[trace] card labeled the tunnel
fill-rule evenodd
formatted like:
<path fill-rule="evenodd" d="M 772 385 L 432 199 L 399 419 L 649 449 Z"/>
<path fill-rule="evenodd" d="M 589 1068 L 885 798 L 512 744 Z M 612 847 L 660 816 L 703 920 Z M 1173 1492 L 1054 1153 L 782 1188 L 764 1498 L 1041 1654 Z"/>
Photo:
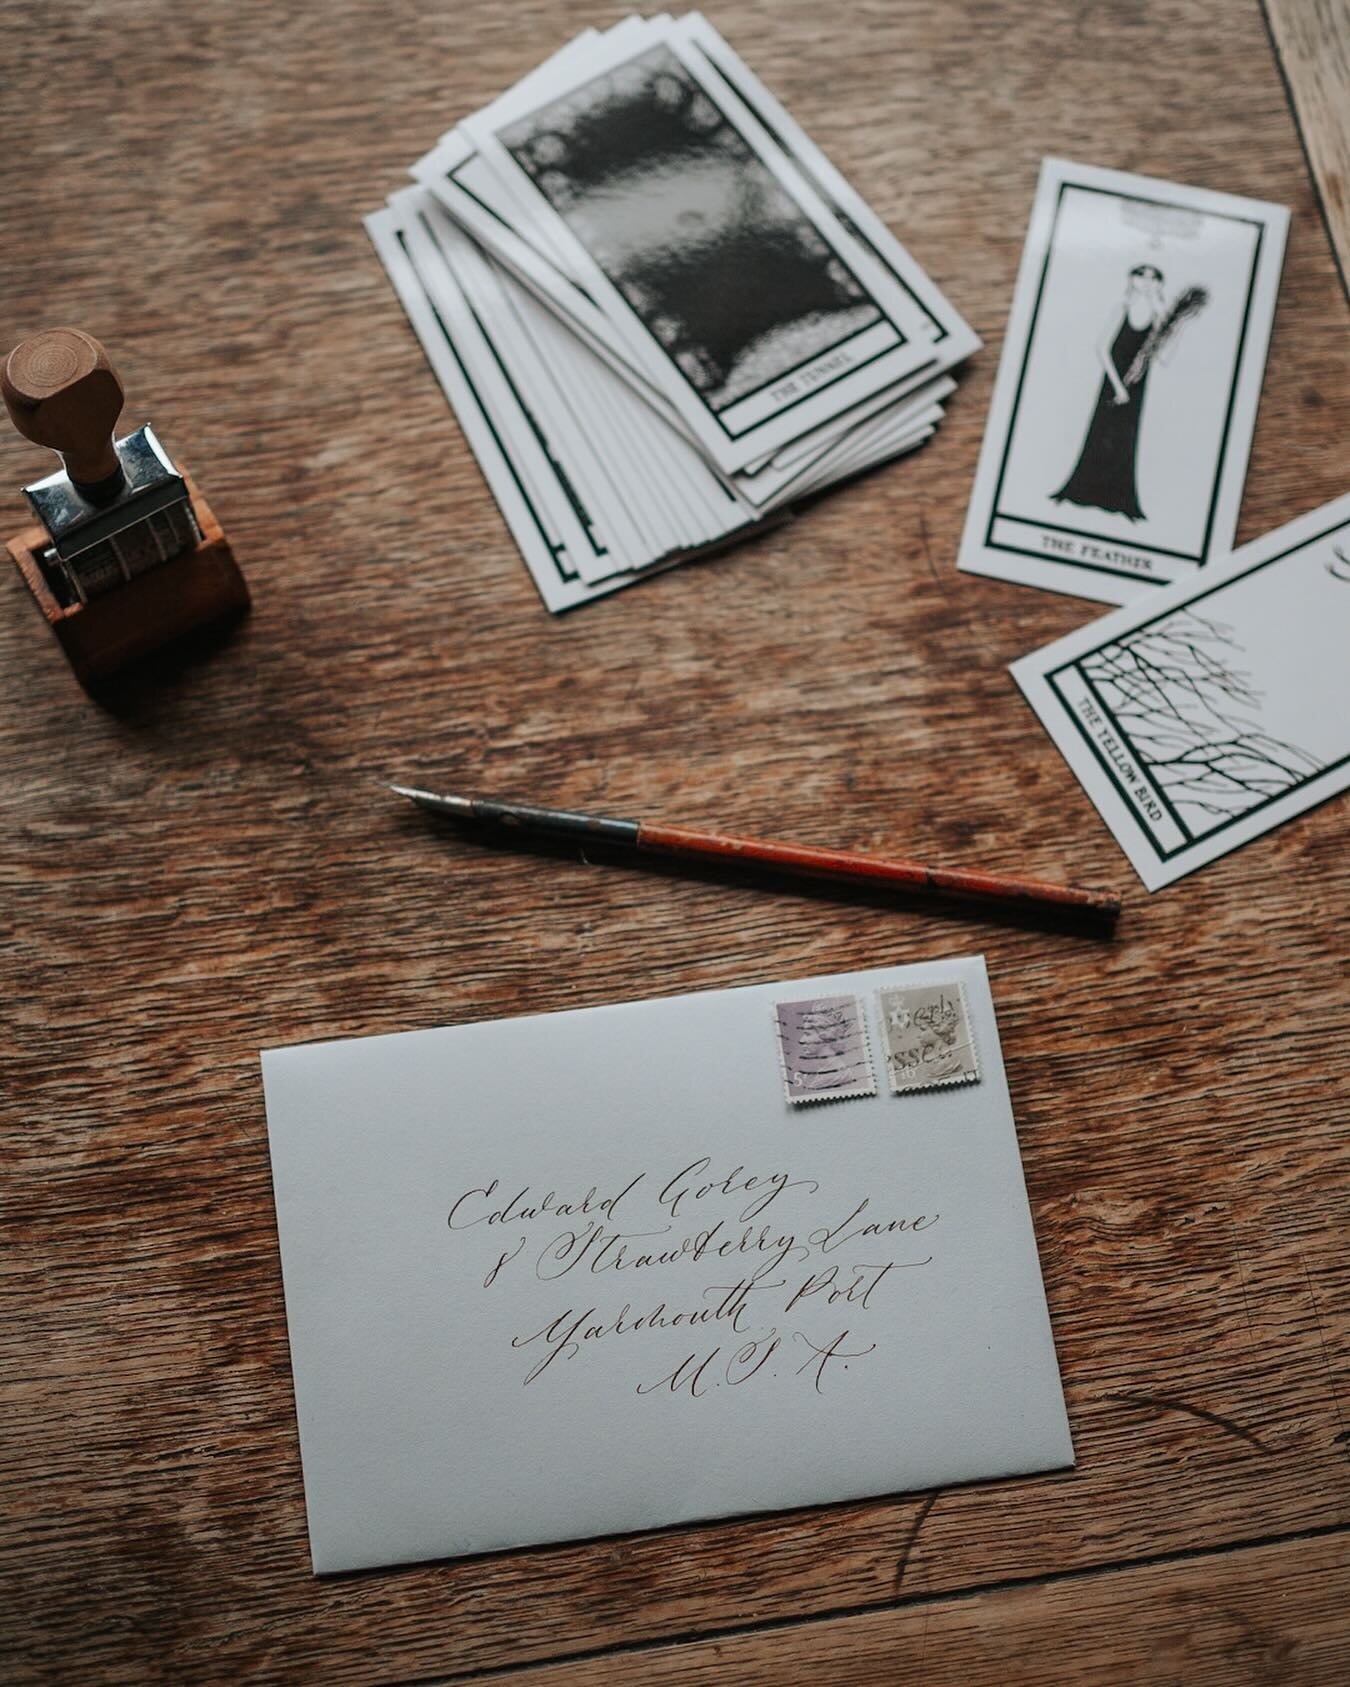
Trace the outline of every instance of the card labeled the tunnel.
<path fill-rule="evenodd" d="M 462 130 L 562 267 L 611 321 L 616 333 L 710 459 L 726 472 L 742 470 L 920 370 L 939 368 L 932 327 L 916 297 L 846 226 L 710 62 L 673 21 L 652 20 L 640 39 L 616 35 L 521 100 L 466 119 Z"/>
<path fill-rule="evenodd" d="M 1231 551 L 1260 393 L 1288 226 L 1285 207 L 1048 158 L 1043 163 L 958 562 L 962 569 L 1112 603 L 1125 603 L 1153 587 L 1188 578 Z"/>

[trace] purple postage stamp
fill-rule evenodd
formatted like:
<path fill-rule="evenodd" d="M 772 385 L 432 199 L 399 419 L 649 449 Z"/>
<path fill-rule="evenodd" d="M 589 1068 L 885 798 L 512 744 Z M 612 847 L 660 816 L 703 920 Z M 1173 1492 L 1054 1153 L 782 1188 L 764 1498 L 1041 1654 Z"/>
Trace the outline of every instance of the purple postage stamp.
<path fill-rule="evenodd" d="M 816 1102 L 877 1094 L 877 1089 L 863 1008 L 857 996 L 839 995 L 776 1003 L 775 1016 L 786 1099 L 790 1104 Z"/>
<path fill-rule="evenodd" d="M 900 1094 L 943 1086 L 979 1082 L 980 1072 L 964 990 L 958 982 L 931 986 L 912 986 L 881 990 L 878 996 L 882 1023 L 885 1061 L 893 1094 Z"/>

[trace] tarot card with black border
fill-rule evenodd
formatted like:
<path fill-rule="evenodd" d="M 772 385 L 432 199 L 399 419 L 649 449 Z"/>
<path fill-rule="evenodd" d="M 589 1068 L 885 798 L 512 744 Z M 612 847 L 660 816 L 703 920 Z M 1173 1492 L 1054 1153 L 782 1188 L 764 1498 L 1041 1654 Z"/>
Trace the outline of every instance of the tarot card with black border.
<path fill-rule="evenodd" d="M 1188 578 L 1231 550 L 1263 376 L 1288 223 L 1285 207 L 1048 158 L 1043 164 L 960 553 L 960 568 L 1117 604 L 1174 580 Z"/>
<path fill-rule="evenodd" d="M 719 76 L 677 40 L 672 27 L 652 30 L 637 51 L 623 41 L 590 63 L 584 79 L 527 114 L 497 126 L 470 118 L 463 127 L 491 166 L 532 193 L 536 213 L 598 306 L 649 350 L 645 360 L 706 452 L 727 472 L 743 468 L 882 388 L 934 362 L 933 342 L 913 301 L 847 231 Z"/>
<path fill-rule="evenodd" d="M 1204 574 L 1137 601 L 1013 665 L 1014 677 L 1147 886 L 1154 890 L 1257 837 L 1350 785 L 1350 494 L 1240 549 Z"/>
<path fill-rule="evenodd" d="M 608 366 L 623 376 L 643 402 L 669 426 L 689 437 L 681 416 L 642 371 L 642 351 L 615 336 L 615 327 L 539 246 L 530 244 L 527 235 L 541 232 L 512 219 L 499 182 L 461 129 L 450 133 L 412 167 L 412 174 L 487 252 L 544 303 Z M 912 401 L 916 413 L 954 389 L 952 381 L 932 371 L 964 354 L 963 324 L 944 335 L 934 329 L 937 363 L 875 393 L 733 477 L 737 489 L 756 509 L 769 509 L 797 495 L 798 484 L 819 479 L 817 472 L 846 436 L 856 441 L 868 418 L 892 413 L 902 401 Z"/>
<path fill-rule="evenodd" d="M 611 574 L 648 566 L 673 552 L 697 547 L 744 523 L 748 515 L 683 436 L 674 434 L 550 312 L 471 242 L 424 190 L 414 189 L 421 197 L 421 217 L 481 325 L 501 370 L 520 398 L 520 414 L 529 418 L 530 435 L 549 440 L 567 478 L 604 541 L 601 550 L 577 552 L 579 573 L 594 584 Z M 690 461 L 699 478 L 695 485 L 680 477 Z M 631 488 L 638 483 L 647 489 L 646 499 L 632 499 Z"/>

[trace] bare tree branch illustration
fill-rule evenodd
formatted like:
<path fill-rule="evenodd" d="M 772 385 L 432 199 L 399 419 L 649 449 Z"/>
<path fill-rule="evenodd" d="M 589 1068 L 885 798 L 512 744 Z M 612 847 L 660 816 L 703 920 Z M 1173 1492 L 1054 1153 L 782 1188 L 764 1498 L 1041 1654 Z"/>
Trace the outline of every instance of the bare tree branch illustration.
<path fill-rule="evenodd" d="M 1201 830 L 1299 784 L 1323 765 L 1314 755 L 1263 732 L 1260 720 L 1261 693 L 1237 664 L 1243 652 L 1230 627 L 1183 610 L 1160 623 L 1114 642 L 1083 660 L 1081 667 L 1108 705 L 1154 783 L 1179 811 L 1187 809 Z"/>

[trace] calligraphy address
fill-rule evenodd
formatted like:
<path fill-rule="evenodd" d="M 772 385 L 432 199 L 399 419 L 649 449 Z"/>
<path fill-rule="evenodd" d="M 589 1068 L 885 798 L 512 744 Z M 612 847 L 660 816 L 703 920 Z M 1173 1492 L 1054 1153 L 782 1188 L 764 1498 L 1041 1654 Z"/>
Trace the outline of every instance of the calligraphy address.
<path fill-rule="evenodd" d="M 782 1171 L 752 1173 L 740 1164 L 724 1171 L 703 1155 L 666 1178 L 643 1171 L 605 1194 L 594 1184 L 581 1196 L 503 1186 L 498 1179 L 460 1192 L 448 1209 L 447 1230 L 492 1237 L 483 1291 L 525 1273 L 560 1290 L 545 1322 L 511 1333 L 510 1346 L 522 1354 L 525 1387 L 603 1347 L 632 1350 L 636 1394 L 676 1393 L 699 1399 L 712 1389 L 777 1376 L 799 1377 L 822 1393 L 829 1380 L 877 1350 L 868 1327 L 910 1270 L 926 1268 L 934 1258 L 921 1239 L 942 1215 L 880 1213 L 869 1198 L 821 1197 L 819 1182 Z M 644 1338 L 670 1329 L 688 1333 L 688 1348 L 675 1363 L 653 1363 Z M 780 1211 L 798 1215 L 780 1223 Z"/>

